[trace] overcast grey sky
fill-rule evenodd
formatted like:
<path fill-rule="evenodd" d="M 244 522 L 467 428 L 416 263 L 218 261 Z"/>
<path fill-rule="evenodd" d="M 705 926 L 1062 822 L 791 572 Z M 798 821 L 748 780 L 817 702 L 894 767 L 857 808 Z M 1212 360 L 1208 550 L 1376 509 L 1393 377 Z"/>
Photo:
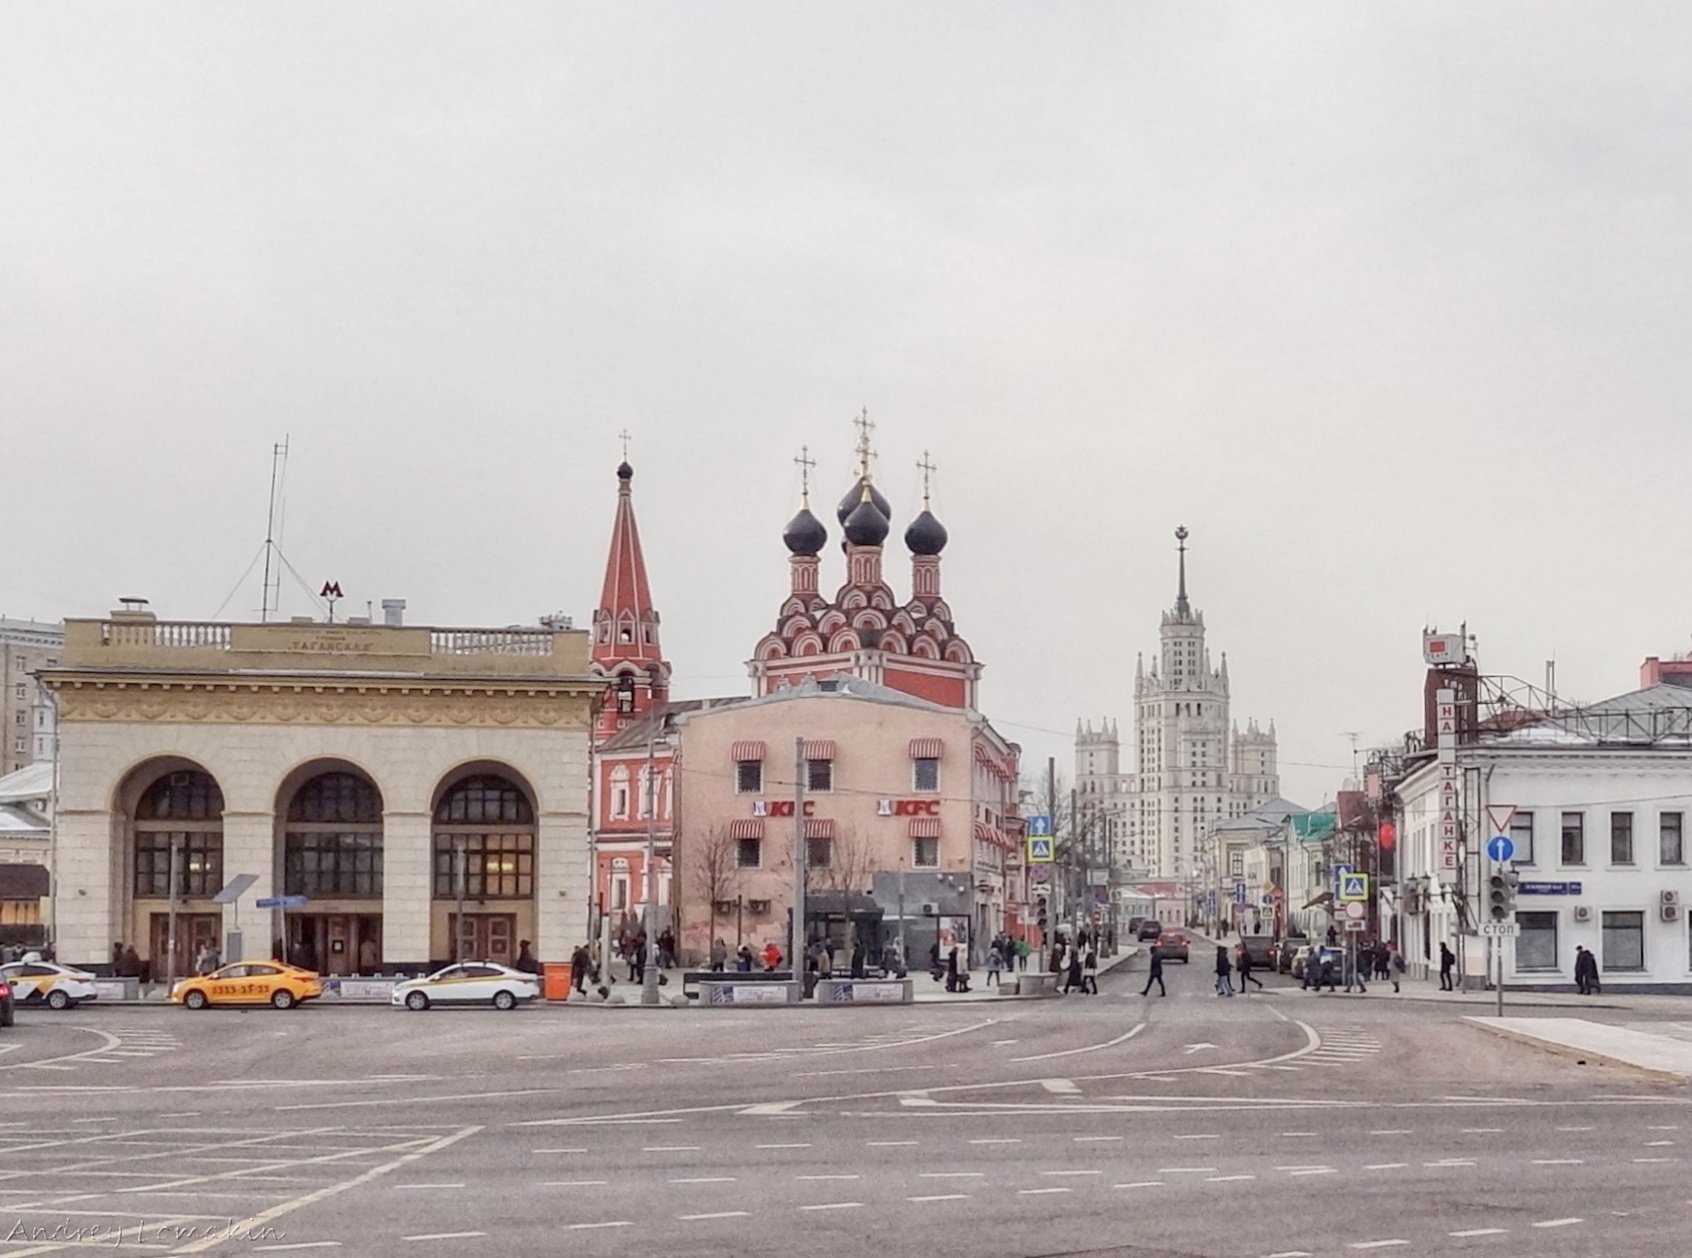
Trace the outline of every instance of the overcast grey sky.
<path fill-rule="evenodd" d="M 560 608 L 584 619 L 599 595 L 621 428 L 634 432 L 637 508 L 680 694 L 734 693 L 786 586 L 780 530 L 795 504 L 794 453 L 810 443 L 825 504 L 847 487 L 854 412 L 870 408 L 898 533 L 917 506 L 922 450 L 940 464 L 934 505 L 951 532 L 944 588 L 986 668 L 983 706 L 1033 757 L 1067 753 L 1077 715 L 1129 717 L 1134 663 L 1174 595 L 1173 527 L 1192 529 L 1191 590 L 1231 668 L 1237 716 L 1277 717 L 1289 794 L 1311 804 L 1337 786 L 1353 730 L 1380 741 L 1418 721 L 1421 627 L 1469 621 L 1486 669 L 1538 677 L 1554 652 L 1563 690 L 1592 699 L 1631 688 L 1641 657 L 1692 646 L 1682 582 L 1692 326 L 1688 281 L 1692 10 L 1681 4 L 471 5 L 403 4 L 8 5 L 0 14 L 0 399 L 7 531 L 0 612 L 44 618 L 103 613 L 119 594 L 145 594 L 163 617 L 206 618 L 225 601 L 262 540 L 271 443 L 291 434 L 285 550 L 311 583 L 337 577 L 351 606 L 404 595 L 417 622 L 505 624 Z M 224 615 L 247 616 L 260 602 L 254 574 Z M 896 589 L 909 587 L 903 548 L 889 548 Z"/>

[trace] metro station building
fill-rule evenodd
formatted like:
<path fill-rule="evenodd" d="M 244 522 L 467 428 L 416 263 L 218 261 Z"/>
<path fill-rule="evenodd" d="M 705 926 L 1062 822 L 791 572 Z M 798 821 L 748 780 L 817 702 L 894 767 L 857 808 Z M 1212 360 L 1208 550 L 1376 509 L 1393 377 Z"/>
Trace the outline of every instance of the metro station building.
<path fill-rule="evenodd" d="M 110 963 L 114 943 L 132 944 L 157 977 L 188 972 L 200 947 L 239 932 L 244 957 L 269 956 L 280 943 L 291 958 L 327 974 L 415 969 L 462 954 L 510 961 L 525 937 L 543 958 L 564 957 L 587 932 L 589 736 L 604 680 L 589 673 L 588 633 L 547 628 L 445 629 L 388 624 L 170 622 L 131 608 L 101 620 L 70 620 L 59 664 L 40 673 L 60 715 L 60 782 L 56 813 L 54 932 L 60 961 L 95 966 Z M 240 873 L 255 880 L 234 904 L 213 899 Z M 305 896 L 295 911 L 260 910 L 257 899 Z M 166 955 L 172 901 L 178 920 L 175 956 Z"/>

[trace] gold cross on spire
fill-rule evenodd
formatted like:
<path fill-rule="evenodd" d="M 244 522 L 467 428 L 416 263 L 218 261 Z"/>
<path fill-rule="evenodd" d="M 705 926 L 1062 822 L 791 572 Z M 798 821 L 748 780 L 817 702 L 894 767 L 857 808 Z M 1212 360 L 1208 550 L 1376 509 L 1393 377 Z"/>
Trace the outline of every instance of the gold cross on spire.
<path fill-rule="evenodd" d="M 925 449 L 922 459 L 917 462 L 916 467 L 923 473 L 923 504 L 926 511 L 930 505 L 930 480 L 932 473 L 938 469 L 931 461 L 930 452 Z"/>
<path fill-rule="evenodd" d="M 620 431 L 619 436 L 621 442 L 622 452 L 622 460 L 627 463 L 629 451 L 629 443 L 631 439 L 631 433 L 625 428 Z"/>
<path fill-rule="evenodd" d="M 867 406 L 853 422 L 859 433 L 855 450 L 858 458 L 860 477 L 868 477 L 871 459 L 876 455 L 871 443 L 871 436 L 876 425 L 868 418 Z"/>
<path fill-rule="evenodd" d="M 802 480 L 802 506 L 809 508 L 809 478 L 810 472 L 816 465 L 815 460 L 810 459 L 808 455 L 808 444 L 801 447 L 801 454 L 792 461 L 800 468 Z"/>

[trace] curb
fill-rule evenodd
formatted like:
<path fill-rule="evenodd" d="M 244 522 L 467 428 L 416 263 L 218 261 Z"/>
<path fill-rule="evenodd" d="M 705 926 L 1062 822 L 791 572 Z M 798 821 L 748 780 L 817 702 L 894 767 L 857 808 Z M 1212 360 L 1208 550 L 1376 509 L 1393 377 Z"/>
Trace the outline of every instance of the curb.
<path fill-rule="evenodd" d="M 1489 1019 L 1467 1014 L 1464 1020 L 1493 1035 L 1529 1046 L 1551 1054 L 1577 1060 L 1580 1064 L 1595 1063 L 1627 1071 L 1654 1081 L 1684 1086 L 1689 1082 L 1689 1076 L 1645 1066 L 1598 1052 L 1590 1051 L 1499 1025 Z"/>

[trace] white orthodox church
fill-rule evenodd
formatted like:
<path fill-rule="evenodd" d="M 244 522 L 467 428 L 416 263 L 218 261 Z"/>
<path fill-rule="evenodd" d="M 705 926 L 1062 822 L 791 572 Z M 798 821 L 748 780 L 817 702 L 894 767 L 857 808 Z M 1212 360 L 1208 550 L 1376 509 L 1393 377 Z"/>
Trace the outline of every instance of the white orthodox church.
<path fill-rule="evenodd" d="M 1204 616 L 1192 608 L 1187 595 L 1185 565 L 1187 529 L 1178 528 L 1179 584 L 1175 606 L 1161 615 L 1159 655 L 1147 669 L 1142 653 L 1137 662 L 1135 685 L 1136 752 L 1132 766 L 1125 771 L 1116 721 L 1077 723 L 1075 780 L 1082 816 L 1103 827 L 1114 848 L 1117 864 L 1151 878 L 1183 880 L 1201 876 L 1201 848 L 1215 824 L 1252 811 L 1279 795 L 1276 735 L 1272 721 L 1266 730 L 1249 721 L 1243 732 L 1231 719 L 1227 655 L 1215 669 L 1205 642 Z"/>

